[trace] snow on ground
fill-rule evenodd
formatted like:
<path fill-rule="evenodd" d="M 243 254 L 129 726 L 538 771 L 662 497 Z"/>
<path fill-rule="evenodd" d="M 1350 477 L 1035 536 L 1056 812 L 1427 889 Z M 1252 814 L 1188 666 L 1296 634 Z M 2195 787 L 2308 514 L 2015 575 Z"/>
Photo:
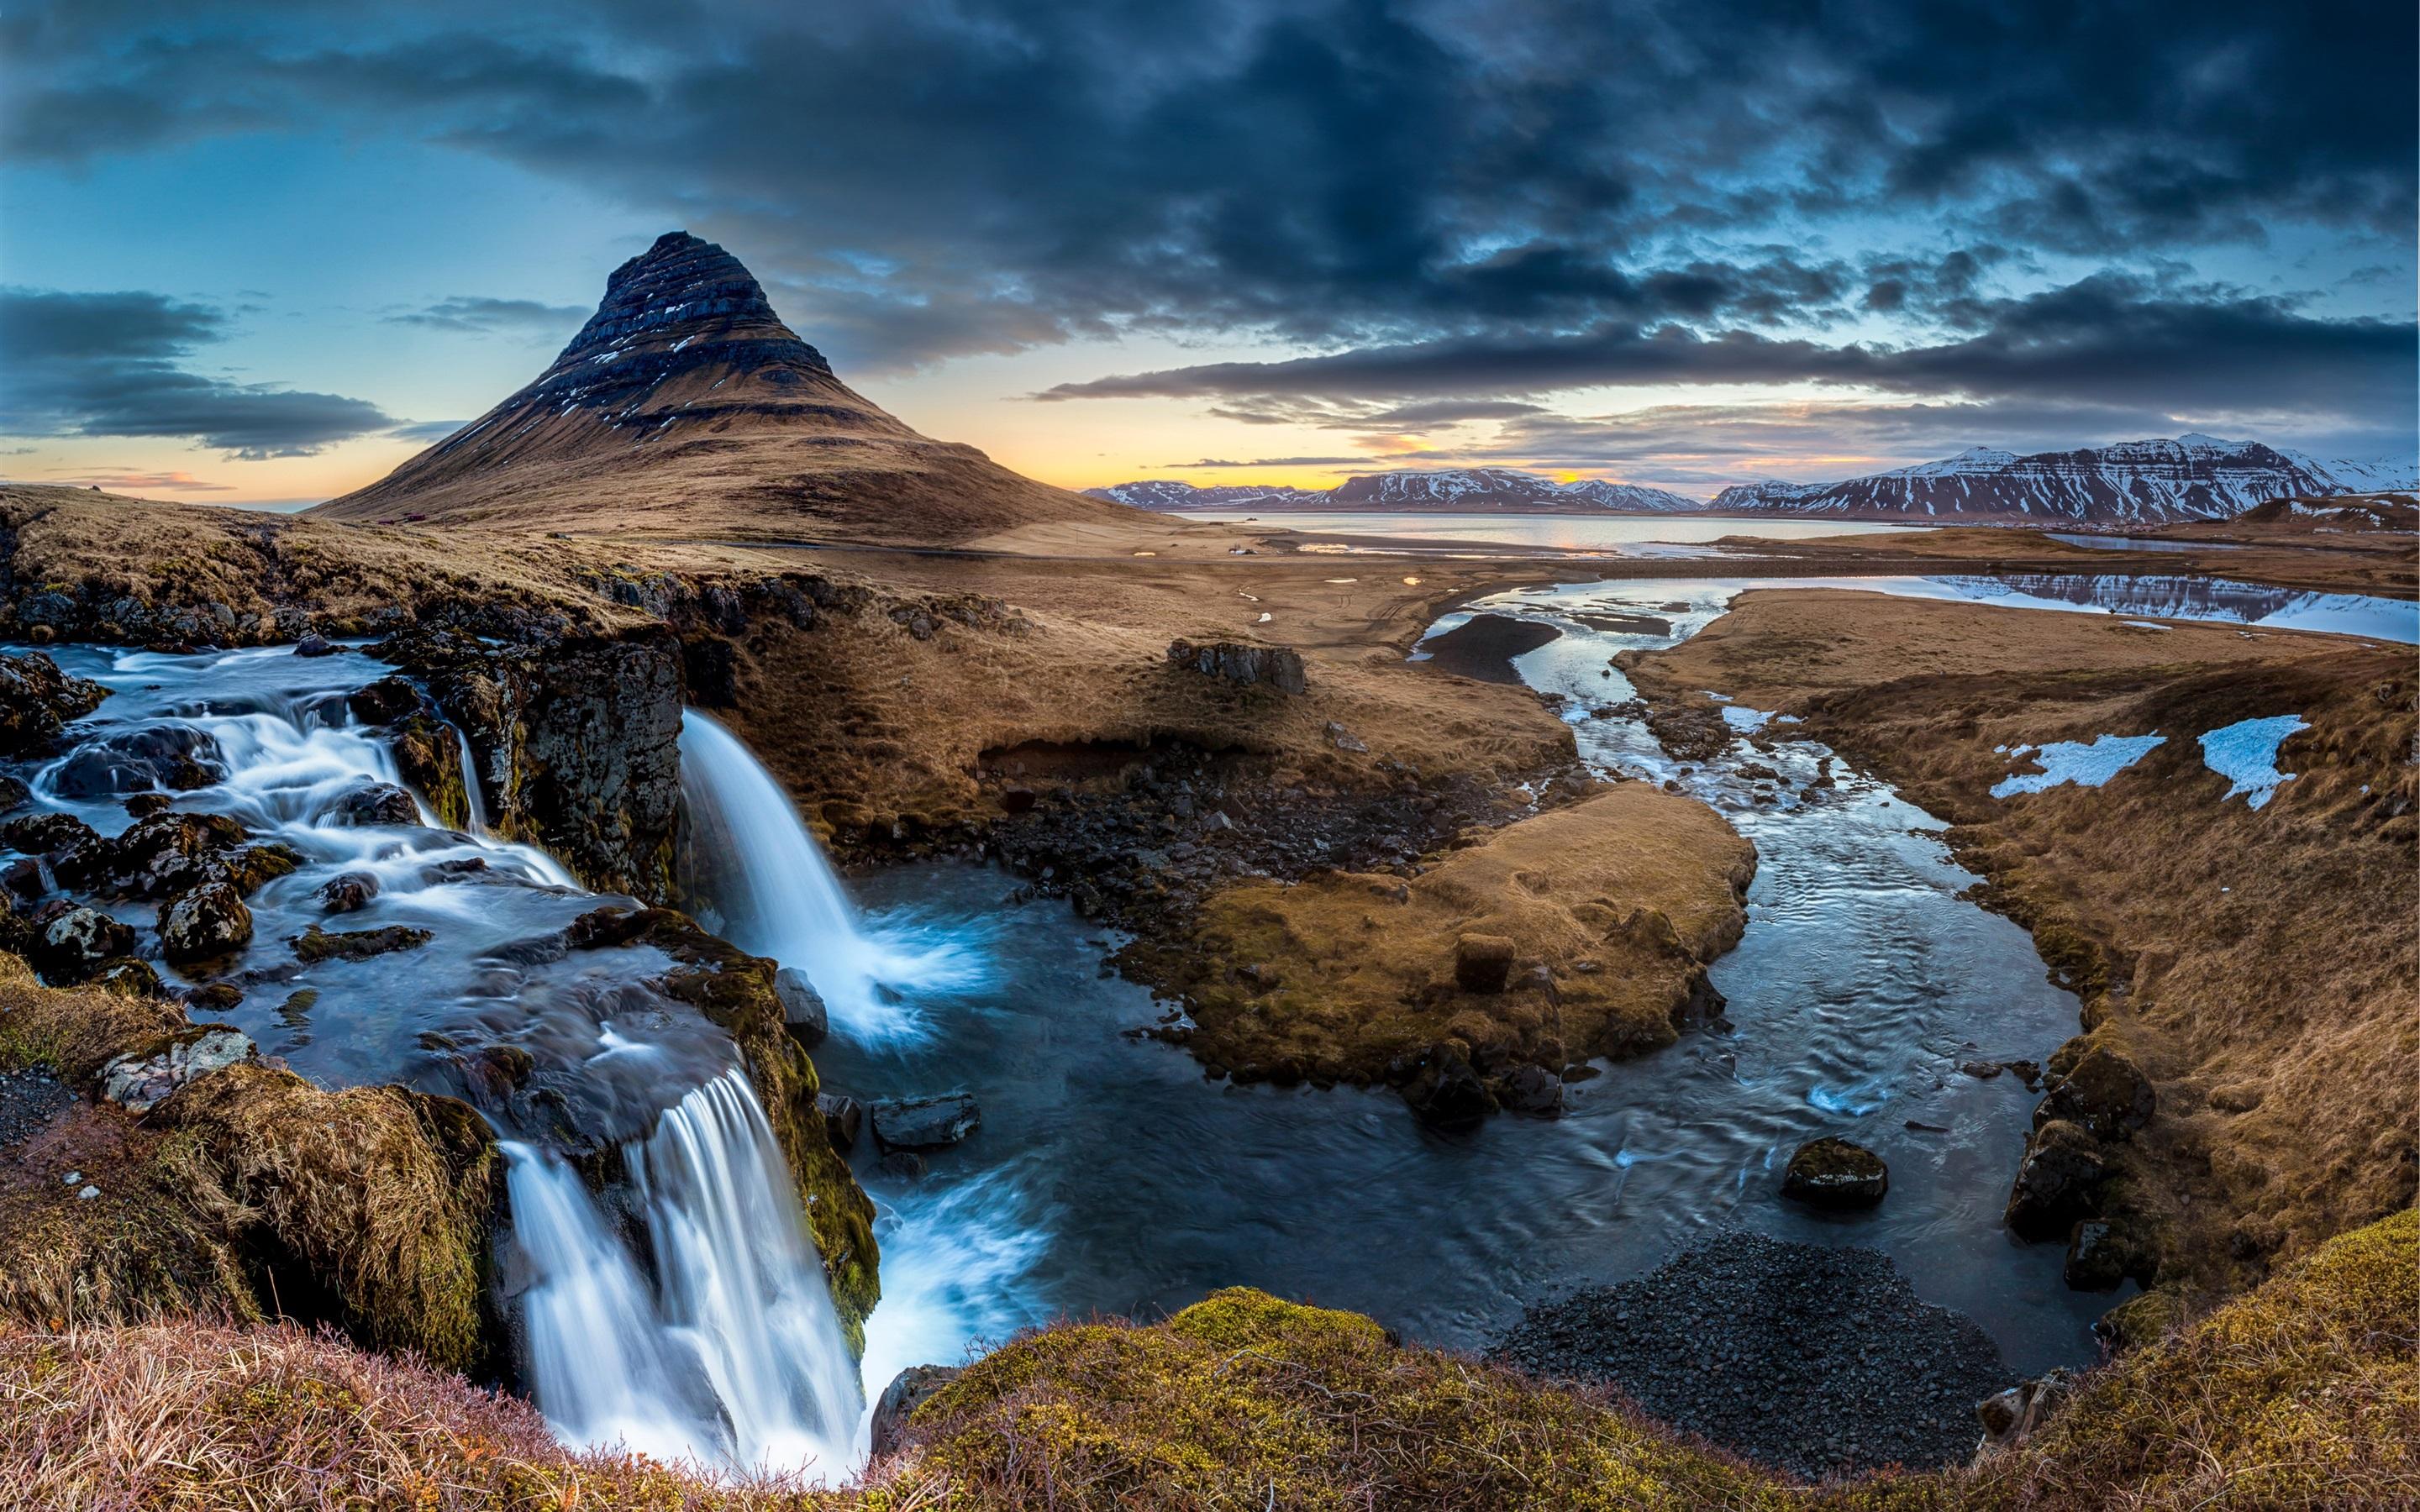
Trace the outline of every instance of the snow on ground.
<path fill-rule="evenodd" d="M 2166 737 L 2156 733 L 2140 736 L 2100 735 L 2090 742 L 2052 742 L 2042 746 L 2035 758 L 2044 769 L 2038 774 L 2011 774 L 1990 789 L 1993 798 L 2005 798 L 2017 794 L 2040 792 L 2067 783 L 2098 788 L 2162 744 Z"/>
<path fill-rule="evenodd" d="M 1733 730 L 1747 733 L 1754 733 L 1762 729 L 1774 717 L 1771 713 L 1729 704 L 1719 710 L 1726 724 Z"/>
<path fill-rule="evenodd" d="M 2280 784 L 2295 775 L 2280 773 L 2274 763 L 2284 738 L 2309 727 L 2302 716 L 2287 715 L 2247 719 L 2206 733 L 2199 737 L 2205 765 L 2232 783 L 2222 802 L 2242 793 L 2253 810 L 2264 807 Z"/>

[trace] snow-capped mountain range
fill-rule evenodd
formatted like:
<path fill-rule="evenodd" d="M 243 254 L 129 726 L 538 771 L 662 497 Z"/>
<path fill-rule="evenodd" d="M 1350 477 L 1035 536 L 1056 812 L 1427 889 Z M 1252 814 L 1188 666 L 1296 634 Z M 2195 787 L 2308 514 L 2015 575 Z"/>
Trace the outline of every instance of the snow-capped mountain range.
<path fill-rule="evenodd" d="M 1093 496 L 1163 512 L 1250 509 L 1267 513 L 1336 511 L 1534 514 L 1543 513 L 1662 513 L 1704 511 L 1706 502 L 1662 489 L 1590 479 L 1563 484 L 1540 473 L 1492 468 L 1396 471 L 1356 475 L 1329 491 L 1249 484 L 1200 487 L 1176 480 L 1151 480 L 1084 490 Z"/>
<path fill-rule="evenodd" d="M 2272 499 L 2412 489 L 2420 484 L 2413 463 L 2326 461 L 2264 444 L 2194 434 L 2171 440 L 2149 440 L 2026 455 L 1979 446 L 1943 460 L 1830 484 L 1758 483 L 1727 487 L 1707 506 L 1714 514 L 1772 513 L 1891 520 L 1951 518 L 2007 523 L 2146 525 L 2230 517 Z"/>

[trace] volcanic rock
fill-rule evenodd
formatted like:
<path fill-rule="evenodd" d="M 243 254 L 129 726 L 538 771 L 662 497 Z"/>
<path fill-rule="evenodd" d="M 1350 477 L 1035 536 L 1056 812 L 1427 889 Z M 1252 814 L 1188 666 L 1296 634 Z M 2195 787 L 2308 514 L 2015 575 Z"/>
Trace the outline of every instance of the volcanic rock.
<path fill-rule="evenodd" d="M 2077 1220 L 2094 1215 L 2097 1210 L 2099 1187 L 2110 1173 L 2101 1147 L 2085 1129 L 2071 1122 L 2051 1121 L 2035 1132 L 2021 1163 L 2005 1212 L 2006 1225 L 2017 1237 L 2035 1241 L 2064 1237 Z"/>
<path fill-rule="evenodd" d="M 399 825 L 418 825 L 420 816 L 418 805 L 408 790 L 391 783 L 370 782 L 349 790 L 317 817 L 318 822 L 351 826 Z"/>
<path fill-rule="evenodd" d="M 791 1035 L 809 1049 L 823 1041 L 829 1035 L 829 1011 L 824 1000 L 802 972 L 794 967 L 783 967 L 775 974 L 774 988 L 783 1011 L 784 1024 Z"/>
<path fill-rule="evenodd" d="M 160 911 L 158 926 L 163 957 L 175 964 L 229 954 L 250 944 L 254 931 L 252 913 L 230 884 L 213 880 L 166 903 Z"/>
<path fill-rule="evenodd" d="M 2125 1140 L 2149 1121 L 2156 1108 L 2156 1096 L 2150 1082 L 2129 1058 L 2104 1048 L 2094 1048 L 2078 1060 L 2066 1076 L 2054 1082 L 2033 1117 L 2036 1129 L 2056 1119 L 2078 1123 L 2095 1137 L 2106 1141 Z"/>
<path fill-rule="evenodd" d="M 1814 1206 L 1829 1208 L 1865 1208 L 1880 1203 L 1888 1189 L 1886 1163 L 1868 1149 L 1840 1137 L 1823 1137 L 1799 1146 L 1787 1166 L 1782 1186 L 1782 1196 Z"/>
<path fill-rule="evenodd" d="M 91 712 L 108 694 L 103 685 L 64 673 L 50 656 L 38 651 L 18 655 L 0 655 L 0 756 L 18 757 L 47 753 L 68 721 Z"/>
<path fill-rule="evenodd" d="M 1181 639 L 1170 643 L 1166 658 L 1174 666 L 1247 686 L 1268 685 L 1292 695 L 1307 692 L 1307 676 L 1300 654 L 1291 649 L 1239 641 L 1196 642 Z"/>
<path fill-rule="evenodd" d="M 881 1100 L 872 1103 L 869 1110 L 877 1145 L 885 1150 L 923 1151 L 949 1148 L 962 1142 L 980 1127 L 980 1112 L 971 1094 L 954 1093 L 919 1099 Z"/>

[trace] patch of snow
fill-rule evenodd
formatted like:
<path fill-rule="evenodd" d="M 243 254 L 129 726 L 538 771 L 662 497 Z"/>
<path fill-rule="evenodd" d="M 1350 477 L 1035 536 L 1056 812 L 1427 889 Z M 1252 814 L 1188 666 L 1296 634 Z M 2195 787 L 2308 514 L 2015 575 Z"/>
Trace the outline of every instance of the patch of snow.
<path fill-rule="evenodd" d="M 2165 741 L 2165 736 L 2154 733 L 2131 737 L 2102 734 L 2088 743 L 2054 742 L 2044 745 L 2035 758 L 2044 770 L 2034 774 L 2010 774 L 1990 790 L 1994 798 L 2039 792 L 2068 783 L 2097 789 Z"/>
<path fill-rule="evenodd" d="M 2124 620 L 2119 623 L 2128 627 L 2158 631 L 2170 631 L 2173 626 L 2154 622 L 2139 620 Z"/>
<path fill-rule="evenodd" d="M 1719 710 L 1727 726 L 1739 732 L 1753 733 L 1761 730 L 1774 717 L 1771 713 L 1736 706 L 1727 706 Z"/>
<path fill-rule="evenodd" d="M 2277 787 L 2296 775 L 2279 772 L 2274 762 L 2284 738 L 2310 727 L 2301 716 L 2288 715 L 2247 719 L 2206 733 L 2199 737 L 2205 766 L 2228 779 L 2231 785 L 2222 801 L 2246 794 L 2249 809 L 2259 810 L 2273 796 Z"/>

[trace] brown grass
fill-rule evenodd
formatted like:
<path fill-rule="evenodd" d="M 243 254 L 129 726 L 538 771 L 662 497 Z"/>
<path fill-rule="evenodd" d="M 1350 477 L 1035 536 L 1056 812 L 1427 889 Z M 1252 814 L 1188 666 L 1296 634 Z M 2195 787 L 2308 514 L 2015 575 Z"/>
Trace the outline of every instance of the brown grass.
<path fill-rule="evenodd" d="M 1694 641 L 1647 658 L 1634 675 L 1652 698 L 1685 700 L 1709 687 L 1809 717 L 1806 731 L 1875 770 L 1946 820 L 1960 858 L 1989 879 L 1982 899 L 2033 929 L 2045 956 L 2082 992 L 2094 1036 L 2137 1057 L 2159 1088 L 2161 1115 L 2129 1148 L 2135 1204 L 2168 1231 L 2169 1279 L 2228 1288 L 2257 1278 L 2262 1265 L 2413 1200 L 2412 1131 L 2420 1125 L 2420 872 L 2415 872 L 2414 681 L 2411 653 L 2341 638 L 2181 625 L 2166 632 L 2130 630 L 2107 618 L 1796 591 L 1750 594 Z M 2105 786 L 1993 799 L 1988 787 L 2015 768 L 1991 748 L 2158 730 L 2169 741 Z M 2286 741 L 2280 768 L 2299 775 L 2256 812 L 2202 765 L 2195 735 L 2238 718 L 2300 713 L 2315 727 Z"/>
<path fill-rule="evenodd" d="M 1413 879 L 1327 872 L 1290 887 L 1261 879 L 1230 886 L 1204 905 L 1196 941 L 1170 955 L 1200 1027 L 1190 1046 L 1198 1057 L 1225 1067 L 1294 1065 L 1323 1078 L 1371 1081 L 1383 1074 L 1390 1058 L 1445 1042 L 1482 1066 L 1531 1062 L 1559 1072 L 1570 1061 L 1654 1049 L 1675 1038 L 1674 1012 L 1702 989 L 1703 966 L 1738 941 L 1745 922 L 1741 899 L 1755 866 L 1754 848 L 1704 805 L 1627 782 L 1575 804 L 1508 825 Z M 1465 993 L 1455 985 L 1455 943 L 1464 933 L 1504 937 L 1514 944 L 1513 989 L 1501 993 Z M 1552 974 L 1551 989 L 1524 980 L 1540 964 Z"/>

